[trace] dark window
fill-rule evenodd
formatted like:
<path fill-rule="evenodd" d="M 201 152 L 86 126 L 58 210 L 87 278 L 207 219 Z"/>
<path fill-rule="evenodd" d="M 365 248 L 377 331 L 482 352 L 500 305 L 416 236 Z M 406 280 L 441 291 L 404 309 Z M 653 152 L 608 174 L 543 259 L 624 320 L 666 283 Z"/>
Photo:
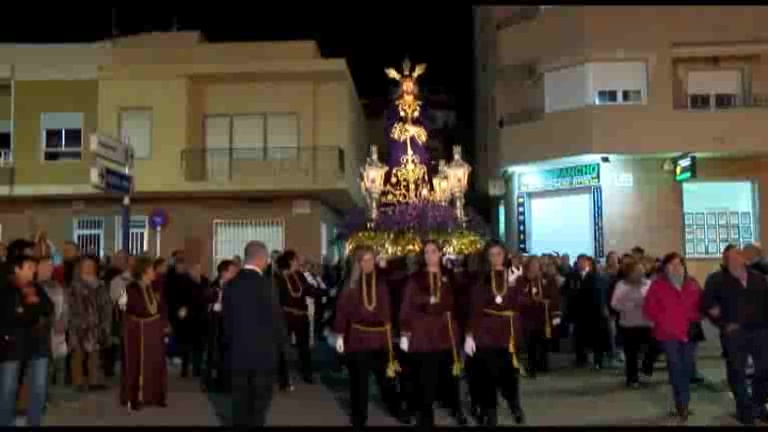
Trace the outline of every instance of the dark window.
<path fill-rule="evenodd" d="M 0 151 L 10 151 L 11 149 L 11 133 L 9 132 L 0 132 Z"/>
<path fill-rule="evenodd" d="M 641 90 L 636 89 L 632 90 L 622 90 L 622 103 L 642 103 L 642 94 Z"/>
<path fill-rule="evenodd" d="M 615 104 L 619 102 L 618 95 L 619 97 L 618 90 L 598 90 L 596 100 L 596 104 Z"/>
<path fill-rule="evenodd" d="M 737 95 L 733 94 L 715 94 L 715 107 L 719 109 L 729 108 L 737 105 Z"/>
<path fill-rule="evenodd" d="M 80 160 L 82 156 L 82 133 L 81 129 L 45 129 L 44 158 L 45 161 L 73 160 Z"/>
<path fill-rule="evenodd" d="M 711 105 L 711 96 L 708 94 L 689 94 L 689 105 L 690 109 L 701 110 L 706 110 L 710 109 Z"/>

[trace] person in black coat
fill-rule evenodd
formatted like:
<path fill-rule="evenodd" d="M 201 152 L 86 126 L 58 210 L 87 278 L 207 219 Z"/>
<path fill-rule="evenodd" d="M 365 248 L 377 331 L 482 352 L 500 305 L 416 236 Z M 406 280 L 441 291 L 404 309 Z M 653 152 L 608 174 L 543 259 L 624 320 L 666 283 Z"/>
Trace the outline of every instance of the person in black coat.
<path fill-rule="evenodd" d="M 278 300 L 270 279 L 264 272 L 269 260 L 269 251 L 262 242 L 252 241 L 245 248 L 244 266 L 223 292 L 223 311 L 224 334 L 229 348 L 227 352 L 232 382 L 232 419 L 235 427 L 257 427 L 265 425 L 267 412 L 271 403 L 277 370 L 277 353 L 286 346 L 287 339 Z"/>
<path fill-rule="evenodd" d="M 576 354 L 576 366 L 585 366 L 587 361 L 587 351 L 593 351 L 593 367 L 600 370 L 603 366 L 603 358 L 609 346 L 609 317 L 607 296 L 608 288 L 608 281 L 597 272 L 591 257 L 581 254 L 577 259 L 576 270 L 569 275 L 563 288 L 566 299 L 566 320 L 573 324 L 574 349 Z"/>
<path fill-rule="evenodd" d="M 13 426 L 15 422 L 17 394 L 22 374 L 26 373 L 27 397 L 27 426 L 40 426 L 47 396 L 48 364 L 51 352 L 51 329 L 54 307 L 45 290 L 34 282 L 37 260 L 31 256 L 22 254 L 11 257 L 6 270 L 10 269 L 11 273 L 5 275 L 6 286 L 0 288 L 0 369 L 4 373 L 0 373 L 0 427 Z"/>

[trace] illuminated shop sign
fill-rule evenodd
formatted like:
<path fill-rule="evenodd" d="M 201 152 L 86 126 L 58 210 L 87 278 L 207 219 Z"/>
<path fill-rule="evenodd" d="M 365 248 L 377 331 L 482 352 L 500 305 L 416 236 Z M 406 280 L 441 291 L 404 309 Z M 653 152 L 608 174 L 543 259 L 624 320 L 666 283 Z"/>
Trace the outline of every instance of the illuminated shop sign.
<path fill-rule="evenodd" d="M 689 154 L 685 154 L 675 159 L 674 163 L 675 165 L 675 180 L 679 182 L 685 181 L 692 178 L 696 178 L 696 156 Z"/>
<path fill-rule="evenodd" d="M 533 172 L 524 174 L 520 176 L 519 185 L 520 192 L 529 192 L 566 189 L 588 186 L 596 186 L 600 184 L 600 163 L 593 163 Z"/>

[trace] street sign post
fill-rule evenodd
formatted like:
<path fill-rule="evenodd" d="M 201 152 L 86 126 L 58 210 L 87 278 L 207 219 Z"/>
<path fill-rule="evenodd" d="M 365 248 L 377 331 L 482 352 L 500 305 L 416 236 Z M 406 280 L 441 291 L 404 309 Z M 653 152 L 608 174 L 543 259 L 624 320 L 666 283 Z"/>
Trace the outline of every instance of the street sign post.
<path fill-rule="evenodd" d="M 156 209 L 152 211 L 149 217 L 149 222 L 150 228 L 156 231 L 156 256 L 160 258 L 161 244 L 161 234 L 163 229 L 169 222 L 169 217 L 167 212 L 163 209 Z"/>
<path fill-rule="evenodd" d="M 97 158 L 96 165 L 91 168 L 90 176 L 92 185 L 97 188 L 106 192 L 123 194 L 122 213 L 122 244 L 124 249 L 130 252 L 130 197 L 133 190 L 133 180 L 131 173 L 134 156 L 133 150 L 128 142 L 97 133 L 92 133 L 89 138 L 90 144 L 90 150 Z M 109 162 L 117 166 L 117 170 L 108 166 L 103 161 Z"/>
<path fill-rule="evenodd" d="M 101 163 L 97 162 L 96 166 L 91 168 L 91 184 L 98 189 L 108 193 L 114 193 L 124 195 L 130 195 L 133 187 L 133 179 L 131 175 L 111 168 Z"/>
<path fill-rule="evenodd" d="M 104 135 L 96 134 L 90 134 L 90 151 L 95 154 L 99 158 L 111 162 L 119 166 L 124 167 L 132 165 L 132 150 L 129 144 Z"/>

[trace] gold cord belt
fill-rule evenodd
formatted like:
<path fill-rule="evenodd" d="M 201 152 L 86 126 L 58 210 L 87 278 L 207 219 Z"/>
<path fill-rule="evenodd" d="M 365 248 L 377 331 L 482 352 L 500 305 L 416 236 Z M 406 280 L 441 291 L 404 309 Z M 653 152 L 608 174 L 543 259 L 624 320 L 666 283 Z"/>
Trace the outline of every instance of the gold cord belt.
<path fill-rule="evenodd" d="M 160 313 L 152 316 L 143 318 L 132 315 L 128 315 L 128 318 L 133 321 L 144 322 L 148 322 L 153 321 L 161 317 Z"/>
<path fill-rule="evenodd" d="M 484 309 L 483 311 L 491 316 L 504 317 L 509 318 L 510 328 L 509 351 L 512 355 L 513 366 L 517 369 L 519 368 L 519 364 L 517 356 L 515 344 L 514 325 L 514 311 L 509 310 L 503 311 L 498 311 L 490 309 Z"/>
<path fill-rule="evenodd" d="M 545 310 L 545 338 L 547 339 L 551 339 L 551 335 L 552 331 L 551 326 L 551 322 L 549 312 L 549 300 L 547 299 L 542 299 L 543 302 Z"/>
<path fill-rule="evenodd" d="M 300 309 L 289 307 L 282 307 L 283 311 L 296 315 L 304 316 L 302 315 L 308 315 L 308 311 L 305 311 Z"/>
<path fill-rule="evenodd" d="M 446 317 L 448 325 L 449 335 L 451 339 L 452 353 L 453 359 L 452 374 L 457 377 L 461 375 L 462 365 L 461 361 L 458 355 L 454 334 L 451 316 L 451 311 L 446 311 Z"/>
<path fill-rule="evenodd" d="M 399 364 L 394 357 L 394 352 L 392 343 L 391 324 L 386 324 L 382 326 L 369 326 L 353 323 L 351 328 L 366 332 L 386 332 L 388 352 L 389 356 L 389 362 L 386 373 L 387 377 L 394 378 L 401 369 Z"/>

